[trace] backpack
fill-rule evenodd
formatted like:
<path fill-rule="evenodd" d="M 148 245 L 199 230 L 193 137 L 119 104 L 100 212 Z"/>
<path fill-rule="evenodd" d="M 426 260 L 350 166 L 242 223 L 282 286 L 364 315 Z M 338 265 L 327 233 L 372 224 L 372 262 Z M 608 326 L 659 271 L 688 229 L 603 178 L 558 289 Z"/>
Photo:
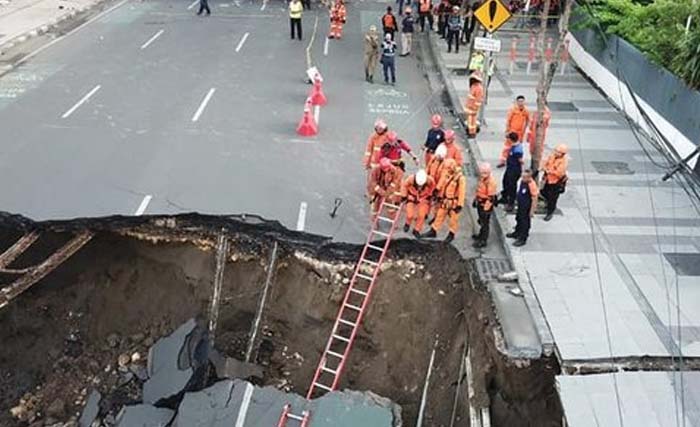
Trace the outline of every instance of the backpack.
<path fill-rule="evenodd" d="M 393 15 L 385 14 L 382 20 L 384 28 L 394 29 L 395 27 L 395 21 Z"/>

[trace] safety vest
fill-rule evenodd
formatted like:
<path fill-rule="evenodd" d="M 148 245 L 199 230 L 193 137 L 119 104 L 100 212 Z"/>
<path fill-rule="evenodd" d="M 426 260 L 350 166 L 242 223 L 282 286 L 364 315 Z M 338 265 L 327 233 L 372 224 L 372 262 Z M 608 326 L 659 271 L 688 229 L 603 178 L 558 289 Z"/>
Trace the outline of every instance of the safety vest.
<path fill-rule="evenodd" d="M 426 182 L 422 187 L 418 187 L 415 182 L 415 175 L 410 175 L 404 182 L 402 188 L 401 195 L 406 198 L 409 203 L 425 203 L 429 202 L 435 189 L 435 182 L 432 177 L 428 176 Z"/>
<path fill-rule="evenodd" d="M 289 8 L 289 14 L 290 18 L 295 19 L 300 19 L 302 16 L 303 9 L 303 5 L 301 1 L 297 2 L 291 2 Z"/>
<path fill-rule="evenodd" d="M 482 83 L 476 81 L 471 85 L 469 94 L 467 99 L 466 108 L 466 114 L 476 114 L 479 112 L 484 96 Z"/>
<path fill-rule="evenodd" d="M 454 172 L 450 175 L 447 171 L 443 176 L 439 185 L 438 186 L 438 197 L 441 201 L 443 208 L 449 209 L 453 209 L 457 207 L 463 207 L 466 194 L 466 179 L 462 173 Z"/>
<path fill-rule="evenodd" d="M 386 29 L 395 29 L 395 20 L 394 16 L 387 13 L 383 16 L 382 20 L 383 26 Z"/>
<path fill-rule="evenodd" d="M 475 198 L 477 202 L 484 210 L 489 211 L 493 208 L 493 200 L 497 193 L 497 184 L 495 178 L 490 175 L 485 179 L 480 177 L 477 185 Z"/>
<path fill-rule="evenodd" d="M 435 155 L 429 162 L 426 168 L 426 173 L 431 177 L 438 183 L 442 175 L 443 170 L 443 166 L 444 160 L 440 159 Z"/>
<path fill-rule="evenodd" d="M 377 166 L 378 158 L 378 154 L 381 148 L 386 141 L 387 137 L 387 131 L 380 134 L 373 132 L 368 139 L 366 150 L 364 154 L 363 163 L 366 167 L 373 167 Z"/>
<path fill-rule="evenodd" d="M 484 61 L 484 55 L 479 53 L 475 53 L 471 58 L 470 60 L 469 67 L 470 70 L 481 70 L 483 69 Z"/>
<path fill-rule="evenodd" d="M 422 13 L 426 13 L 430 12 L 431 7 L 431 3 L 430 0 L 420 0 L 419 12 Z"/>
<path fill-rule="evenodd" d="M 380 170 L 382 169 L 378 167 L 372 170 L 368 187 L 368 194 L 373 198 L 378 195 L 387 197 L 392 196 L 400 196 L 400 192 L 401 180 L 403 172 L 398 167 L 393 167 L 386 171 Z"/>
<path fill-rule="evenodd" d="M 544 170 L 546 174 L 545 182 L 548 184 L 557 184 L 566 176 L 568 163 L 567 157 L 566 155 L 558 157 L 553 152 L 547 159 L 544 166 Z"/>

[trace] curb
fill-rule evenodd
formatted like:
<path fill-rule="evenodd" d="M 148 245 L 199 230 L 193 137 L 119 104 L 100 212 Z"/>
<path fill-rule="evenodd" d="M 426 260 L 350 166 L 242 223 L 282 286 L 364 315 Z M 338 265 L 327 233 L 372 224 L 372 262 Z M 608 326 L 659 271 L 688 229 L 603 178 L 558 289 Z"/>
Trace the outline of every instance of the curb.
<path fill-rule="evenodd" d="M 71 19 L 84 12 L 102 3 L 107 0 L 97 0 L 92 3 L 79 6 L 56 18 L 51 19 L 46 23 L 29 30 L 24 33 L 9 40 L 4 43 L 0 44 L 0 55 L 20 44 L 24 43 L 30 39 L 47 33 L 55 29 L 60 24 L 65 22 L 66 20 Z"/>
<path fill-rule="evenodd" d="M 500 241 L 518 277 L 518 282 L 524 295 L 526 305 L 531 316 L 541 342 L 543 355 L 550 356 L 555 350 L 555 343 L 550 329 L 545 317 L 524 263 L 521 251 L 510 246 L 506 240 L 504 231 L 509 227 L 502 212 L 496 211 L 494 217 L 496 221 L 492 223 L 495 234 Z M 429 32 L 427 37 L 430 54 L 438 67 L 438 72 L 448 94 L 449 100 L 455 116 L 463 130 L 464 124 L 465 111 L 460 101 L 455 88 L 449 76 L 449 72 L 444 61 L 439 54 L 433 32 Z M 476 144 L 465 144 L 466 151 L 471 160 L 472 170 L 472 176 L 476 175 L 478 162 L 484 160 Z"/>

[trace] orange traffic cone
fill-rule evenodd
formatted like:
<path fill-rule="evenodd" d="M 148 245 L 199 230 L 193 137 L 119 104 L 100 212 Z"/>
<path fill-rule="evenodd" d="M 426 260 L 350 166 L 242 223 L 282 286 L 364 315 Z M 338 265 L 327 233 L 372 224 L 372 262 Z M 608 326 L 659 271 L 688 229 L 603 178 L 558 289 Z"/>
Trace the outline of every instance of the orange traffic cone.
<path fill-rule="evenodd" d="M 302 136 L 315 136 L 318 132 L 317 124 L 315 121 L 312 111 L 312 106 L 311 99 L 307 98 L 304 109 L 304 115 L 297 128 L 297 133 Z"/>
<path fill-rule="evenodd" d="M 327 104 L 327 99 L 322 89 L 322 83 L 320 78 L 316 77 L 314 80 L 313 87 L 310 96 L 311 101 L 312 105 L 316 105 L 323 106 Z"/>

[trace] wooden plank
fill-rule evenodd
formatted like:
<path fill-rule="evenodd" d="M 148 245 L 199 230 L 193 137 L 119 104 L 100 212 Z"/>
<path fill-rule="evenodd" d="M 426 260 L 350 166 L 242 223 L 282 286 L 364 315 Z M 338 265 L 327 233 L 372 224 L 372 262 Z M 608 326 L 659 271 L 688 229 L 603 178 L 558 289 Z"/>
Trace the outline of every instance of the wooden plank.
<path fill-rule="evenodd" d="M 0 256 L 0 269 L 5 269 L 9 265 L 20 255 L 32 244 L 38 239 L 40 234 L 35 231 L 29 233 L 24 235 L 1 255 Z"/>

